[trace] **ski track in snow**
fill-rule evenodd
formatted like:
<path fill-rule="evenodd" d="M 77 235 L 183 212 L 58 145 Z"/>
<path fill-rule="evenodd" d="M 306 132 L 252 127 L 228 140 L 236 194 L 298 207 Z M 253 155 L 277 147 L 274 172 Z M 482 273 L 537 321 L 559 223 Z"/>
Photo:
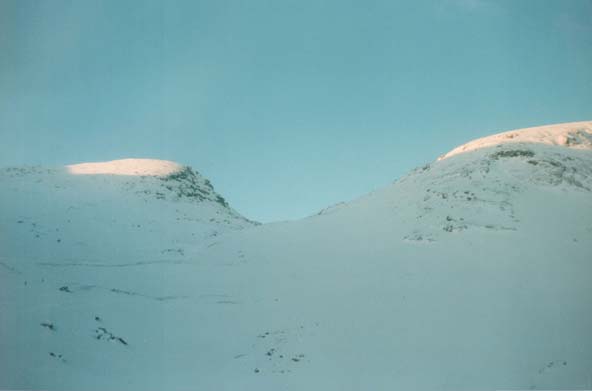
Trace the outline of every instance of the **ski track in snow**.
<path fill-rule="evenodd" d="M 63 263 L 57 262 L 37 262 L 36 264 L 40 266 L 55 267 L 85 267 L 108 268 L 119 268 L 134 267 L 152 265 L 190 265 L 194 264 L 191 262 L 176 260 L 161 260 L 159 261 L 142 261 L 126 263 L 118 263 L 114 264 L 106 263 L 96 263 L 74 262 Z"/>
<path fill-rule="evenodd" d="M 76 283 L 66 283 L 59 288 L 60 291 L 67 293 L 73 293 L 89 291 L 94 290 L 100 290 L 114 294 L 127 296 L 134 297 L 138 297 L 151 300 L 162 302 L 181 299 L 186 299 L 190 296 L 179 296 L 175 295 L 165 296 L 154 296 L 147 294 L 142 293 L 135 291 L 117 288 L 111 288 L 102 286 L 94 285 L 84 285 Z"/>

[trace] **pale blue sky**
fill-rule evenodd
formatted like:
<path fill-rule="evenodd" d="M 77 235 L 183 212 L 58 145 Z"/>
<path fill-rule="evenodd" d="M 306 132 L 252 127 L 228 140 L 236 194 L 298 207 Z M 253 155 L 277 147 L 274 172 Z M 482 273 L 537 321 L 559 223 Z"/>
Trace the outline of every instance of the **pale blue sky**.
<path fill-rule="evenodd" d="M 163 158 L 189 164 L 208 177 L 236 209 L 248 217 L 265 222 L 307 216 L 335 202 L 346 201 L 386 185 L 413 168 L 466 141 L 498 131 L 536 125 L 592 119 L 592 0 L 559 0 L 325 1 L 321 0 L 165 1 L 0 0 L 0 166 L 28 164 L 52 165 L 133 157 Z"/>

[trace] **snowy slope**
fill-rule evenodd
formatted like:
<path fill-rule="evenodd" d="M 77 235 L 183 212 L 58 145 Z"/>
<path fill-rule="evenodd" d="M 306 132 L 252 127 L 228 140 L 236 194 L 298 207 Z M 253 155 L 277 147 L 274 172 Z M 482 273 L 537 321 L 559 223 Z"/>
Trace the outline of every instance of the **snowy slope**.
<path fill-rule="evenodd" d="M 212 198 L 200 202 L 186 201 L 174 191 L 155 197 L 163 182 L 161 177 L 81 176 L 38 169 L 4 171 L 0 184 L 0 312 L 0 388 L 64 390 L 244 390 L 393 390 L 592 389 L 592 151 L 587 143 L 592 122 L 538 128 L 518 142 L 492 142 L 510 138 L 485 138 L 481 144 L 416 170 L 389 187 L 299 221 L 255 226 Z M 579 136 L 578 148 L 542 140 L 570 139 L 575 131 Z M 68 222 L 69 206 L 76 206 L 76 217 Z M 107 230 L 113 218 L 119 222 L 115 233 Z M 213 222 L 201 216 L 207 212 L 218 216 Z M 195 220 L 176 220 L 186 212 Z M 143 217 L 140 230 L 135 220 Z"/>

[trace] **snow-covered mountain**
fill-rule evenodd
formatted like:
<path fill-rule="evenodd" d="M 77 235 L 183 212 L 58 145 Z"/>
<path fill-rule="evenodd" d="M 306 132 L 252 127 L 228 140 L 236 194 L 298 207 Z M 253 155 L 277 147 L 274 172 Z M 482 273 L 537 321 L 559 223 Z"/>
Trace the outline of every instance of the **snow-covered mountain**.
<path fill-rule="evenodd" d="M 170 162 L 130 161 L 70 166 L 65 169 L 4 169 L 0 179 L 0 388 L 63 390 L 302 390 L 386 390 L 591 389 L 592 381 L 592 121 L 510 131 L 465 144 L 383 189 L 356 200 L 332 207 L 301 221 L 255 225 L 231 209 L 201 175 Z"/>
<path fill-rule="evenodd" d="M 46 259 L 50 263 L 59 258 L 64 259 L 108 262 L 123 256 L 136 257 L 140 255 L 148 259 L 177 256 L 199 244 L 206 244 L 225 232 L 255 225 L 231 209 L 223 197 L 215 192 L 210 182 L 193 169 L 172 162 L 146 159 L 126 159 L 111 162 L 79 164 L 50 169 L 38 167 L 10 168 L 0 170 L 0 199 L 1 217 L 7 225 L 0 240 L 3 251 L 30 259 Z"/>

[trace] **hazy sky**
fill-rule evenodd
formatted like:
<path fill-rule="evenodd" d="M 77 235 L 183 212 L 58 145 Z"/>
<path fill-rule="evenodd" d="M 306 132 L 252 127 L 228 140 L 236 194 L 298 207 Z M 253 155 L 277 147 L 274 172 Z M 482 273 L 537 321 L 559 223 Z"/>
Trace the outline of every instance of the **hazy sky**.
<path fill-rule="evenodd" d="M 396 1 L 251 0 L 167 1 L 0 0 L 0 166 L 28 164 L 51 165 L 132 157 L 164 158 L 191 165 L 208 178 L 236 209 L 248 217 L 265 222 L 307 216 L 335 202 L 346 201 L 386 185 L 410 170 L 473 138 L 513 128 L 592 119 L 592 1 L 490 0 Z"/>

